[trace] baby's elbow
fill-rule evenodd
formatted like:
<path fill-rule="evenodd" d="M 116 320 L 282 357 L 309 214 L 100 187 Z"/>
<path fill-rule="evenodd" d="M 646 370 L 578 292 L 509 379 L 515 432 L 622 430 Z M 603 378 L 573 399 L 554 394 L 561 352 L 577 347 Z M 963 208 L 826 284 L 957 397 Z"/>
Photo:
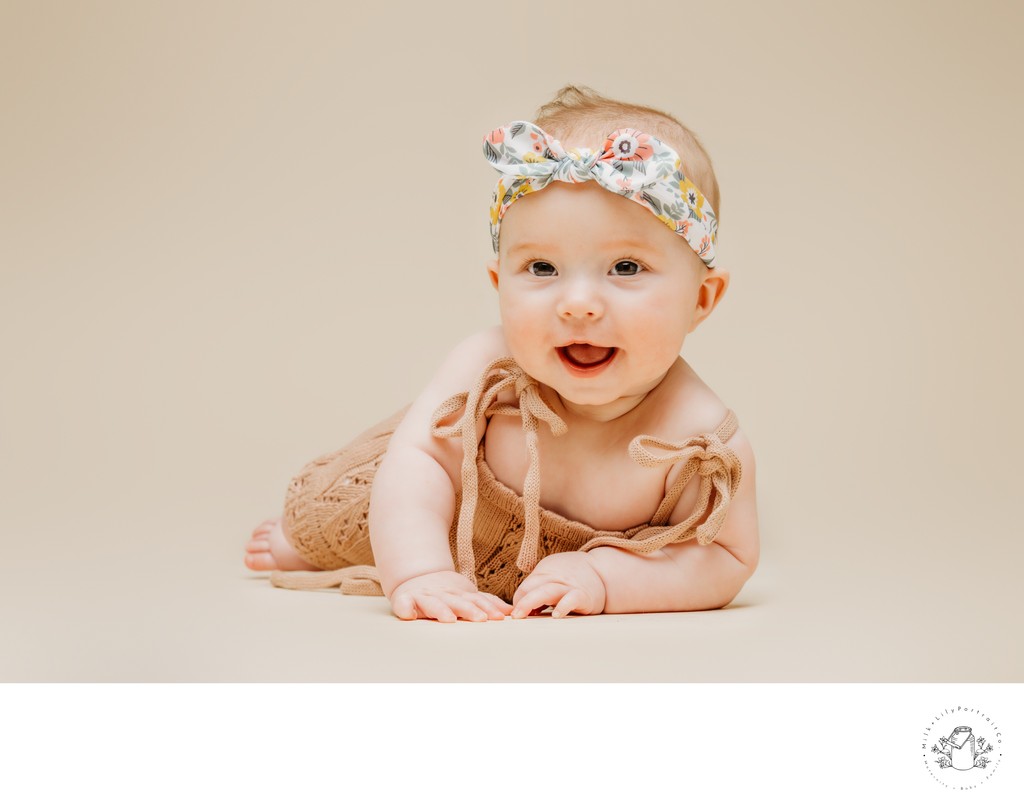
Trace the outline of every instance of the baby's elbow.
<path fill-rule="evenodd" d="M 732 593 L 733 598 L 757 570 L 760 558 L 760 541 L 756 515 L 749 515 L 740 522 L 740 529 L 732 533 L 727 538 L 720 535 L 715 542 L 732 559 L 728 559 L 727 575 L 723 578 L 728 582 L 725 590 Z"/>
<path fill-rule="evenodd" d="M 759 541 L 755 540 L 745 554 L 743 554 L 740 560 L 743 568 L 742 574 L 743 578 L 740 586 L 748 580 L 754 573 L 758 566 L 760 558 L 760 550 Z"/>
<path fill-rule="evenodd" d="M 743 587 L 753 574 L 757 564 L 757 557 L 756 552 L 752 561 L 740 560 L 730 568 L 730 575 L 723 577 L 712 600 L 713 604 L 707 609 L 721 609 L 732 603 L 739 594 Z"/>

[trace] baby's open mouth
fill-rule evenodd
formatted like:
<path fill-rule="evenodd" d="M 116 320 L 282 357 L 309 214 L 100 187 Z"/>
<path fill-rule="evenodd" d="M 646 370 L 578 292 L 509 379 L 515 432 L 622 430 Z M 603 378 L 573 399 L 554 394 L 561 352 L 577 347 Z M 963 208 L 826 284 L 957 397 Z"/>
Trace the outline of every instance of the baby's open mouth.
<path fill-rule="evenodd" d="M 569 364 L 580 369 L 593 369 L 610 361 L 617 351 L 616 347 L 605 347 L 582 343 L 575 343 L 559 347 L 558 351 Z"/>

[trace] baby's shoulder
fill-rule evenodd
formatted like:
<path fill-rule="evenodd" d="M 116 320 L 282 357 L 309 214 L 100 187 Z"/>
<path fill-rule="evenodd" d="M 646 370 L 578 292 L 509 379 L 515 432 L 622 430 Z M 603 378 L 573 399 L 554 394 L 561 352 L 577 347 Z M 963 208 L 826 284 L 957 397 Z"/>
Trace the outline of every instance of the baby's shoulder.
<path fill-rule="evenodd" d="M 430 381 L 424 393 L 429 400 L 438 402 L 458 393 L 471 390 L 485 368 L 493 361 L 504 356 L 508 356 L 508 349 L 500 325 L 477 332 L 461 341 L 449 352 Z"/>
<path fill-rule="evenodd" d="M 743 427 L 741 416 L 734 412 L 738 425 L 725 443 L 735 456 L 738 463 L 730 472 L 731 479 L 739 484 L 729 506 L 727 517 L 714 541 L 725 547 L 752 569 L 757 565 L 759 540 L 756 500 L 756 472 L 754 451 Z M 657 432 L 651 431 L 652 436 L 671 442 L 682 442 L 699 435 L 716 432 L 729 416 L 731 408 L 684 362 L 680 374 L 666 391 L 664 413 Z M 700 486 L 699 476 L 695 475 L 678 500 L 669 519 L 669 524 L 676 524 L 690 518 L 698 501 Z M 666 478 L 666 491 L 672 486 L 684 468 L 682 462 L 671 465 Z M 671 555 L 681 551 L 679 546 L 666 546 Z"/>
<path fill-rule="evenodd" d="M 448 473 L 458 492 L 462 459 L 462 441 L 453 439 L 440 439 L 434 436 L 432 429 L 440 410 L 444 421 L 450 424 L 457 417 L 455 412 L 443 418 L 443 412 L 450 408 L 450 400 L 473 389 L 482 372 L 492 361 L 508 355 L 508 349 L 500 327 L 493 327 L 476 333 L 464 339 L 449 352 L 424 388 L 412 403 L 391 439 L 392 445 L 405 444 L 417 447 L 435 459 Z M 482 417 L 477 424 L 477 436 L 482 435 L 486 425 Z"/>
<path fill-rule="evenodd" d="M 705 383 L 688 363 L 680 357 L 656 391 L 649 395 L 635 431 L 639 434 L 646 434 L 670 441 L 685 440 L 693 436 L 716 431 L 724 422 L 730 409 L 709 385 Z"/>
<path fill-rule="evenodd" d="M 684 441 L 694 436 L 717 431 L 725 422 L 730 410 L 727 404 L 690 366 L 681 356 L 670 373 L 658 388 L 655 396 L 649 397 L 649 408 L 636 432 L 671 441 Z M 739 414 L 734 414 L 740 424 L 726 443 L 737 452 L 741 450 L 744 456 L 751 457 L 753 452 L 742 430 L 742 422 Z"/>

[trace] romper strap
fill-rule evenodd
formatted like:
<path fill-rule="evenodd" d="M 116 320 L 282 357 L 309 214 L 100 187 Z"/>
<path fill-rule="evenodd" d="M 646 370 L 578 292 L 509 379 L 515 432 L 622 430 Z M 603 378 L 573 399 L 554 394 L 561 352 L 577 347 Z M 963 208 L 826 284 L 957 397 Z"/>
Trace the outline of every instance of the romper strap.
<path fill-rule="evenodd" d="M 736 432 L 738 424 L 735 414 L 730 410 L 722 424 L 714 432 L 701 434 L 680 442 L 667 441 L 648 435 L 637 436 L 629 445 L 630 457 L 640 465 L 647 467 L 683 462 L 681 472 L 651 521 L 652 525 L 627 538 L 599 536 L 583 545 L 579 550 L 586 551 L 599 546 L 611 545 L 640 553 L 649 553 L 671 543 L 681 542 L 696 538 L 701 545 L 711 544 L 725 520 L 730 502 L 737 492 L 742 474 L 742 466 L 738 455 L 724 443 Z M 683 490 L 696 473 L 701 477 L 697 503 L 688 518 L 672 527 L 665 525 Z M 698 525 L 710 503 L 712 510 L 706 521 Z"/>
<path fill-rule="evenodd" d="M 431 422 L 432 434 L 439 438 L 461 437 L 463 445 L 462 480 L 462 500 L 459 513 L 456 542 L 458 571 L 475 583 L 475 561 L 473 549 L 473 526 L 478 496 L 477 450 L 481 439 L 476 432 L 480 419 L 495 415 L 521 416 L 529 462 L 523 489 L 525 513 L 525 534 L 516 564 L 524 572 L 532 571 L 537 562 L 539 541 L 539 507 L 540 483 L 537 438 L 538 421 L 544 421 L 556 436 L 564 434 L 568 426 L 547 404 L 541 396 L 538 384 L 510 356 L 495 360 L 486 368 L 471 391 L 450 397 L 435 410 Z M 506 389 L 513 389 L 518 399 L 518 407 L 511 404 L 495 404 L 499 394 Z M 441 426 L 442 421 L 460 410 L 464 411 L 462 417 L 453 425 Z"/>
<path fill-rule="evenodd" d="M 735 413 L 729 408 L 724 419 L 715 432 L 723 443 L 728 442 L 738 429 L 738 419 Z"/>
<path fill-rule="evenodd" d="M 652 525 L 665 525 L 676 506 L 686 485 L 692 477 L 692 473 L 687 476 L 685 468 L 667 492 L 651 520 Z M 673 462 L 686 459 L 677 451 L 687 444 L 664 442 L 649 436 L 638 436 L 634 443 L 644 439 L 651 444 L 657 443 L 661 449 L 678 449 L 672 456 L 658 456 L 666 460 L 657 460 L 649 451 L 645 460 L 638 460 L 633 454 L 633 449 L 631 444 L 631 457 L 642 465 L 650 467 L 667 462 L 667 457 L 675 458 Z M 706 435 L 709 441 L 716 435 L 720 442 L 711 441 L 710 445 L 717 447 L 719 442 L 724 445 L 735 433 L 738 428 L 738 420 L 734 412 L 730 409 L 720 425 L 713 433 Z"/>
<path fill-rule="evenodd" d="M 273 571 L 270 578 L 272 585 L 279 587 L 300 590 L 313 590 L 338 587 L 343 594 L 357 595 L 380 596 L 384 595 L 380 582 L 380 577 L 375 567 L 368 565 L 357 565 L 335 570 L 315 571 Z"/>

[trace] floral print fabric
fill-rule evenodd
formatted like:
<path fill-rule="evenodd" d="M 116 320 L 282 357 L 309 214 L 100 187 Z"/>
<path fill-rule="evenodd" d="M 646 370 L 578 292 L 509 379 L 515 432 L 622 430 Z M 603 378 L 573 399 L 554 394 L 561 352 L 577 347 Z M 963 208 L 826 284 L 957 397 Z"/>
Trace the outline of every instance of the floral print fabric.
<path fill-rule="evenodd" d="M 714 267 L 717 236 L 717 218 L 710 204 L 698 188 L 682 174 L 680 157 L 671 147 L 652 136 L 631 128 L 618 129 L 608 136 L 600 153 L 584 148 L 567 149 L 533 123 L 516 121 L 492 131 L 484 140 L 483 150 L 487 159 L 502 175 L 494 191 L 490 213 L 490 224 L 493 250 L 497 253 L 501 218 L 513 203 L 526 194 L 541 190 L 553 181 L 576 183 L 594 180 L 607 190 L 630 199 L 647 208 L 661 221 L 683 237 L 709 268 Z"/>

